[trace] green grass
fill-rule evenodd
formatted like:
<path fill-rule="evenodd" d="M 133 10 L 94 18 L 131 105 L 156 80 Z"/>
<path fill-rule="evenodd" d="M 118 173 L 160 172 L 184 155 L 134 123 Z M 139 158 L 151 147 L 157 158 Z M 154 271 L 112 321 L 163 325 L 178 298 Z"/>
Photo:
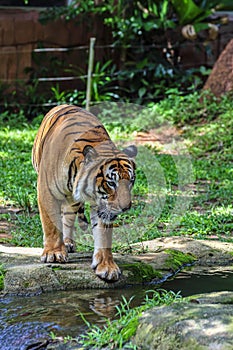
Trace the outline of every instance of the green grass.
<path fill-rule="evenodd" d="M 99 348 L 122 349 L 127 344 L 127 349 L 136 349 L 135 345 L 130 340 L 136 332 L 140 317 L 144 311 L 156 306 L 169 305 L 175 302 L 180 302 L 182 299 L 179 293 L 175 293 L 172 291 L 168 291 L 162 290 L 148 291 L 143 304 L 140 307 L 130 308 L 130 303 L 132 299 L 128 301 L 123 297 L 123 301 L 116 308 L 117 312 L 116 317 L 118 318 L 112 321 L 106 318 L 106 325 L 102 328 L 89 323 L 81 313 L 80 316 L 86 324 L 89 330 L 83 335 L 76 339 L 77 343 L 82 345 L 83 348 L 89 349 L 95 347 L 97 343 Z"/>
<path fill-rule="evenodd" d="M 31 163 L 31 150 L 33 141 L 36 133 L 36 129 L 24 123 L 18 126 L 7 126 L 0 129 L 1 152 L 0 153 L 0 206 L 9 207 L 15 207 L 23 209 L 19 214 L 0 214 L 0 220 L 9 221 L 13 223 L 11 232 L 13 236 L 11 243 L 21 246 L 31 246 L 33 247 L 42 245 L 42 239 L 41 226 L 38 213 L 37 212 L 36 187 L 36 174 Z"/>
<path fill-rule="evenodd" d="M 177 125 L 181 134 L 178 140 L 170 144 L 168 151 L 162 147 L 139 147 L 139 153 L 137 159 L 137 178 L 133 192 L 134 196 L 133 206 L 130 211 L 117 219 L 114 235 L 114 247 L 115 251 L 131 249 L 131 243 L 168 235 L 188 235 L 195 238 L 213 238 L 232 242 L 233 225 L 232 220 L 232 202 L 231 204 L 233 171 L 232 165 L 233 157 L 232 135 L 233 125 L 231 96 L 223 97 L 221 101 L 206 98 L 200 103 L 199 94 L 195 93 L 184 97 L 172 95 L 159 103 L 143 109 L 130 105 L 119 109 L 119 104 L 111 106 L 103 112 L 99 113 L 111 135 L 116 142 L 127 139 L 133 139 L 138 131 L 147 130 L 151 128 L 159 128 L 169 121 L 166 127 Z M 0 218 L 13 224 L 11 230 L 13 237 L 11 241 L 14 245 L 29 246 L 42 246 L 42 231 L 38 213 L 36 195 L 36 174 L 31 164 L 31 150 L 34 138 L 36 134 L 41 116 L 29 124 L 21 114 L 10 117 L 5 114 L 0 117 L 0 206 L 8 207 L 12 206 L 23 209 L 17 214 L 0 214 Z M 85 236 L 83 233 L 77 236 L 79 250 L 91 250 L 93 243 L 90 230 Z M 175 153 L 171 152 L 173 145 L 175 151 L 181 146 L 185 149 Z"/>
<path fill-rule="evenodd" d="M 30 209 L 35 205 L 35 187 L 36 175 L 31 164 L 31 151 L 32 145 L 36 132 L 37 131 L 25 125 L 19 129 L 17 127 L 13 128 L 7 127 L 1 128 L 0 133 L 1 146 L 0 157 L 0 196 L 1 204 L 8 203 Z"/>
<path fill-rule="evenodd" d="M 4 280 L 5 272 L 6 272 L 2 264 L 0 264 L 0 291 L 4 289 Z"/>

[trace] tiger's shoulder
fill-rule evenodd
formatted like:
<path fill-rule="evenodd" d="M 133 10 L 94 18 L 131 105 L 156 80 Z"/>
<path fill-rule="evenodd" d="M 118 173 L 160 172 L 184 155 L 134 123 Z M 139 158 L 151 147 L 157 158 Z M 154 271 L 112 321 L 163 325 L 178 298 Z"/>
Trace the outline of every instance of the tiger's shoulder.
<path fill-rule="evenodd" d="M 39 167 L 43 151 L 47 144 L 52 140 L 56 140 L 56 147 L 61 147 L 61 145 L 66 147 L 77 139 L 81 142 L 95 142 L 95 140 L 108 141 L 110 138 L 105 128 L 95 115 L 77 106 L 73 105 L 64 104 L 52 108 L 44 117 L 38 131 L 33 145 L 32 154 L 32 162 L 34 169 L 38 172 Z"/>

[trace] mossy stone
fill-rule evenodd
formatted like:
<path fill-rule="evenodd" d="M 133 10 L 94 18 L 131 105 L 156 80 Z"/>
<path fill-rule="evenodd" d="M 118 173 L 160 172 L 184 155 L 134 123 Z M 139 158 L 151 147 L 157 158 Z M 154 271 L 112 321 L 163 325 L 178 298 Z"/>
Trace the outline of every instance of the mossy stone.
<path fill-rule="evenodd" d="M 182 252 L 178 250 L 171 249 L 167 249 L 163 251 L 168 255 L 168 257 L 165 264 L 167 265 L 165 266 L 173 271 L 176 271 L 183 267 L 184 266 L 192 265 L 197 259 L 195 256 L 189 253 L 187 254 Z"/>
<path fill-rule="evenodd" d="M 142 283 L 145 282 L 149 282 L 156 278 L 159 279 L 163 278 L 162 277 L 162 273 L 160 271 L 156 270 L 150 265 L 143 262 L 134 262 L 136 263 L 133 263 L 121 264 L 120 268 L 124 271 L 125 269 L 128 273 L 127 279 L 129 283 L 132 282 Z"/>
<path fill-rule="evenodd" d="M 133 339 L 133 343 L 140 346 L 142 349 L 155 350 L 171 350 L 175 349 L 184 350 L 208 350 L 212 349 L 229 350 L 233 348 L 233 335 L 232 331 L 233 327 L 233 310 L 231 302 L 233 296 L 233 292 L 215 292 L 191 297 L 197 302 L 189 302 L 193 299 L 189 297 L 180 302 L 174 303 L 168 306 L 155 307 L 143 313 L 139 321 L 139 326 Z M 225 303 L 228 299 L 229 303 Z"/>

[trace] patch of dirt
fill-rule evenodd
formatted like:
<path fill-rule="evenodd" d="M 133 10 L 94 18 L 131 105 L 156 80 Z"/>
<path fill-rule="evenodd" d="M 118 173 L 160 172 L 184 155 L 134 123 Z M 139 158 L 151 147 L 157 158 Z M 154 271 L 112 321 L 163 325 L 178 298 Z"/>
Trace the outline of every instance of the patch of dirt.
<path fill-rule="evenodd" d="M 158 149 L 159 153 L 170 154 L 177 154 L 179 153 L 179 149 L 172 147 L 167 147 L 167 145 L 171 145 L 175 142 L 180 144 L 181 141 L 180 138 L 182 131 L 177 129 L 173 126 L 166 126 L 168 125 L 159 128 L 153 129 L 152 129 L 146 132 L 135 132 L 134 134 L 134 138 L 133 142 L 137 145 L 148 145 L 154 147 Z"/>
<path fill-rule="evenodd" d="M 0 224 L 0 242 L 2 242 L 4 240 L 9 240 L 13 237 L 12 236 L 10 233 L 11 229 L 13 225 L 10 222 L 6 221 L 1 221 Z"/>

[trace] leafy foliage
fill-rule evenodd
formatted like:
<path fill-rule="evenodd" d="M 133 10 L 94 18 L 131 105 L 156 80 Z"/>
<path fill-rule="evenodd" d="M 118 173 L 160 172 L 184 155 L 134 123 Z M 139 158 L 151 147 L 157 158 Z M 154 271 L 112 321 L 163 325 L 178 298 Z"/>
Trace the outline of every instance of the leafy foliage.
<path fill-rule="evenodd" d="M 196 31 L 207 29 L 210 15 L 216 9 L 231 5 L 229 0 L 215 1 L 189 1 L 164 0 L 156 1 L 144 0 L 139 2 L 122 0 L 122 1 L 107 0 L 96 3 L 92 1 L 83 2 L 75 1 L 68 7 L 50 9 L 41 13 L 40 19 L 44 22 L 62 17 L 69 21 L 78 18 L 82 20 L 85 15 L 101 16 L 105 24 L 111 31 L 113 37 L 114 59 L 117 63 L 116 74 L 108 64 L 109 58 L 101 66 L 99 61 L 96 66 L 97 70 L 94 80 L 98 77 L 98 84 L 105 93 L 100 95 L 96 93 L 96 86 L 94 81 L 93 96 L 94 101 L 104 100 L 111 98 L 113 100 L 121 98 L 140 104 L 153 100 L 158 100 L 164 98 L 166 89 L 179 87 L 180 91 L 194 90 L 201 87 L 206 77 L 203 67 L 199 69 L 183 69 L 179 64 L 180 48 L 184 40 L 175 34 L 179 26 L 187 23 L 195 26 Z M 102 74 L 104 70 L 106 79 Z"/>
<path fill-rule="evenodd" d="M 219 2 L 213 1 L 176 1 L 162 0 L 156 1 L 144 0 L 139 2 L 126 0 L 118 1 L 111 0 L 96 2 L 89 0 L 87 1 L 73 1 L 70 6 L 60 7 L 54 6 L 40 13 L 40 19 L 43 24 L 58 19 L 77 21 L 77 25 L 81 25 L 88 18 L 99 17 L 106 27 L 106 31 L 111 32 L 112 36 L 111 51 L 106 52 L 105 58 L 95 63 L 92 84 L 92 98 L 93 102 L 104 101 L 129 101 L 144 105 L 151 101 L 158 101 L 164 98 L 167 90 L 175 89 L 184 94 L 201 88 L 209 72 L 206 67 L 184 69 L 180 64 L 180 49 L 186 40 L 179 35 L 180 25 L 187 23 L 195 25 L 196 31 L 208 27 L 209 15 L 213 9 L 232 4 L 227 0 Z M 3 107 L 14 113 L 18 113 L 23 109 L 28 119 L 31 120 L 51 106 L 63 103 L 85 104 L 86 74 L 86 61 L 81 68 L 69 63 L 69 57 L 72 48 L 62 55 L 43 52 L 33 53 L 33 67 L 26 67 L 25 72 L 29 77 L 27 84 L 18 82 L 13 88 L 1 83 L 0 89 Z M 68 75 L 81 78 L 67 90 L 67 86 L 51 83 L 41 83 L 39 79 Z M 38 48 L 43 48 L 43 43 L 38 43 Z M 86 53 L 82 53 L 83 57 L 85 62 Z"/>

